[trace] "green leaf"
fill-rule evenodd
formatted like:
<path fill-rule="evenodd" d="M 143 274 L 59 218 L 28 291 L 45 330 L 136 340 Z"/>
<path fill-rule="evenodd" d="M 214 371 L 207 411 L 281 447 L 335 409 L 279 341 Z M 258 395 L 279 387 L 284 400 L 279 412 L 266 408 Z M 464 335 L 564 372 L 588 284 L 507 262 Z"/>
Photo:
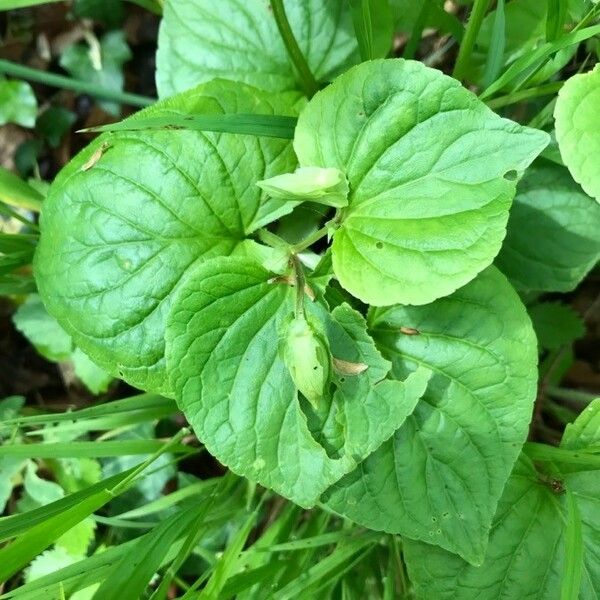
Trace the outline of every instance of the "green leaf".
<path fill-rule="evenodd" d="M 507 235 L 496 264 L 520 290 L 565 292 L 574 289 L 584 278 L 600 258 L 600 207 L 581 191 L 564 168 L 548 162 L 540 162 L 532 167 L 518 185 L 516 198 L 509 218 Z"/>
<path fill-rule="evenodd" d="M 30 85 L 23 81 L 13 81 L 5 80 L 0 77 L 0 126 L 9 123 L 15 123 L 24 127 L 32 128 L 34 127 L 37 114 L 37 102 L 33 91 Z"/>
<path fill-rule="evenodd" d="M 536 392 L 536 339 L 523 305 L 504 277 L 495 268 L 489 268 L 473 281 L 450 296 L 423 307 L 393 307 L 372 310 L 369 316 L 371 331 L 378 346 L 393 363 L 393 374 L 402 379 L 422 365 L 435 372 L 426 392 L 413 413 L 392 439 L 371 455 L 354 471 L 336 484 L 322 499 L 329 507 L 364 526 L 421 540 L 459 554 L 473 564 L 480 563 L 484 556 L 490 524 L 503 488 L 528 432 L 528 425 Z"/>
<path fill-rule="evenodd" d="M 600 398 L 593 401 L 588 407 L 584 409 L 574 422 L 567 424 L 561 442 L 561 447 L 571 450 L 577 450 L 600 446 Z"/>
<path fill-rule="evenodd" d="M 8 205 L 35 211 L 39 211 L 43 197 L 40 193 L 12 172 L 0 167 L 0 200 Z"/>
<path fill-rule="evenodd" d="M 268 0 L 222 0 L 216 3 L 211 0 L 167 0 L 159 35 L 159 48 L 157 58 L 157 83 L 160 97 L 164 97 L 217 77 L 243 82 L 273 92 L 302 89 L 297 73 L 291 64 L 280 35 Z M 359 59 L 350 14 L 342 0 L 286 0 L 285 9 L 291 28 L 313 74 L 319 81 L 329 81 Z"/>
<path fill-rule="evenodd" d="M 122 92 L 124 80 L 122 68 L 124 63 L 131 59 L 132 55 L 125 38 L 124 31 L 110 31 L 102 36 L 98 48 L 81 43 L 71 45 L 61 54 L 60 65 L 74 77 L 79 80 L 95 84 L 103 88 Z M 120 114 L 119 104 L 108 101 L 99 101 L 100 106 L 109 113 L 115 116 Z"/>
<path fill-rule="evenodd" d="M 572 309 L 569 306 L 554 302 L 544 302 L 535 305 L 529 309 L 529 314 L 531 319 L 541 348 L 549 350 L 554 350 L 571 343 L 585 334 L 585 329 L 583 321 L 579 315 Z"/>
<path fill-rule="evenodd" d="M 40 478 L 36 473 L 37 467 L 32 461 L 28 463 L 23 483 L 23 487 L 24 493 L 19 501 L 18 506 L 19 512 L 24 512 L 32 510 L 56 501 L 64 497 L 64 490 L 55 482 Z"/>
<path fill-rule="evenodd" d="M 457 81 L 413 61 L 394 59 L 360 64 L 337 79 L 332 85 L 315 95 L 299 118 L 294 144 L 301 166 L 335 167 L 345 173 L 350 185 L 349 207 L 342 213 L 340 226 L 333 237 L 333 267 L 342 286 L 363 301 L 373 305 L 426 304 L 466 284 L 491 263 L 500 249 L 516 184 L 515 180 L 550 140 L 546 134 L 498 117 Z"/>
<path fill-rule="evenodd" d="M 56 546 L 65 550 L 72 556 L 77 557 L 81 557 L 85 556 L 90 545 L 94 538 L 96 527 L 96 523 L 93 518 L 88 517 L 80 522 L 62 535 L 56 541 Z"/>
<path fill-rule="evenodd" d="M 231 253 L 245 236 L 292 209 L 295 203 L 265 198 L 255 182 L 294 168 L 296 162 L 290 143 L 284 140 L 192 131 L 157 130 L 140 132 L 116 132 L 101 136 L 64 168 L 51 187 L 41 220 L 42 234 L 34 265 L 41 295 L 49 311 L 98 366 L 140 388 L 170 393 L 164 370 L 164 325 L 174 291 L 191 266 L 209 257 Z M 294 114 L 298 94 L 270 95 L 240 84 L 217 80 L 142 111 L 128 121 L 160 116 L 235 113 Z"/>
<path fill-rule="evenodd" d="M 41 554 L 36 557 L 25 571 L 25 582 L 28 583 L 37 579 L 55 572 L 76 562 L 77 558 L 67 552 L 64 548 L 56 547 Z"/>
<path fill-rule="evenodd" d="M 38 294 L 31 294 L 13 315 L 13 321 L 16 327 L 35 347 L 41 355 L 52 361 L 64 361 L 70 358 L 73 347 L 71 338 L 58 323 L 46 310 Z"/>
<path fill-rule="evenodd" d="M 600 202 L 600 115 L 597 108 L 600 104 L 600 65 L 596 65 L 593 71 L 571 77 L 559 92 L 554 115 L 556 122 L 556 134 L 562 158 L 574 178 L 583 188 L 585 192 Z"/>
<path fill-rule="evenodd" d="M 93 394 L 98 394 L 106 392 L 114 377 L 98 366 L 82 351 L 77 347 L 72 354 L 71 358 L 73 362 L 76 375 Z"/>
<path fill-rule="evenodd" d="M 389 0 L 348 0 L 352 11 L 352 19 L 362 61 L 372 60 L 378 58 L 383 58 L 389 53 L 392 43 L 394 24 L 392 11 Z"/>
<path fill-rule="evenodd" d="M 599 531 L 597 515 L 600 508 L 597 472 L 578 473 L 555 478 L 537 472 L 529 460 L 523 456 L 517 464 L 500 501 L 492 529 L 487 555 L 481 567 L 474 567 L 445 551 L 423 543 L 405 540 L 405 555 L 411 580 L 415 585 L 417 599 L 474 600 L 481 598 L 502 598 L 518 600 L 525 598 L 559 600 L 565 561 L 577 558 L 566 554 L 575 550 L 574 545 L 566 539 L 569 534 L 569 494 L 577 504 L 580 513 L 584 548 L 580 594 L 568 598 L 595 599 L 600 593 L 600 559 L 597 542 Z"/>
<path fill-rule="evenodd" d="M 41 135 L 47 140 L 49 145 L 53 148 L 58 148 L 63 137 L 66 134 L 77 119 L 77 115 L 63 107 L 59 106 L 51 106 L 41 114 L 36 123 L 36 128 Z"/>
<path fill-rule="evenodd" d="M 280 349 L 280 336 L 293 310 L 295 293 L 287 284 L 274 282 L 270 273 L 248 259 L 220 257 L 199 265 L 178 291 L 167 325 L 167 363 L 178 402 L 195 431 L 210 452 L 233 471 L 274 490 L 303 506 L 313 506 L 321 493 L 393 434 L 412 411 L 431 374 L 423 368 L 402 382 L 385 379 L 391 365 L 380 356 L 366 332 L 363 318 L 345 304 L 330 315 L 316 303 L 308 307 L 314 323 L 320 322 L 325 330 L 333 355 L 342 359 L 366 364 L 368 369 L 359 375 L 338 379 L 335 383 L 336 390 L 323 408 L 324 414 L 316 414 L 305 399 L 298 396 Z"/>

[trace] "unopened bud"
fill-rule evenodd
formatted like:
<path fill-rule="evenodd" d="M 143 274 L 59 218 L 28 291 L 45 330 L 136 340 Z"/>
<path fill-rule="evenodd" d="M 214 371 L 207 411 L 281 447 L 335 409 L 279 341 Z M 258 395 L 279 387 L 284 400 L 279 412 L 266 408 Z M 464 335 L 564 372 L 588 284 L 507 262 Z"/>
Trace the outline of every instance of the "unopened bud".
<path fill-rule="evenodd" d="M 319 402 L 325 395 L 331 374 L 331 359 L 328 345 L 324 339 L 304 317 L 296 317 L 291 322 L 286 333 L 284 352 L 284 361 L 297 388 L 316 409 Z"/>

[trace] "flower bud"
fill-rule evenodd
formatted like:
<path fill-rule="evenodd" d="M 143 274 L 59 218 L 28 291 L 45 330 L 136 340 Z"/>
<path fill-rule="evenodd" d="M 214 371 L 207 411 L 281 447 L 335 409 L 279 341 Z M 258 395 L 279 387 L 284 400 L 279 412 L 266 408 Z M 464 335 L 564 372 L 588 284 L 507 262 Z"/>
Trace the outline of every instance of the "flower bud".
<path fill-rule="evenodd" d="M 286 333 L 284 349 L 284 361 L 297 388 L 316 409 L 326 391 L 330 380 L 331 370 L 331 359 L 328 345 L 324 339 L 304 317 L 296 317 L 291 322 Z"/>

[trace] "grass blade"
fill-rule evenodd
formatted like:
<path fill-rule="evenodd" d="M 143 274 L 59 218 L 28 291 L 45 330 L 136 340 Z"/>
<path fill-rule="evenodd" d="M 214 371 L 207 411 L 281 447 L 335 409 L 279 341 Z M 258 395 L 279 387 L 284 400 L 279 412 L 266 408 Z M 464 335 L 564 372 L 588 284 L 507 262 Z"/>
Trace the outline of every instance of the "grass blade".
<path fill-rule="evenodd" d="M 579 597 L 583 565 L 583 556 L 584 550 L 581 517 L 576 499 L 573 493 L 567 490 L 566 494 L 567 514 L 567 520 L 565 532 L 565 543 L 563 573 L 561 581 L 561 600 L 571 600 Z"/>
<path fill-rule="evenodd" d="M 41 208 L 43 197 L 40 193 L 12 172 L 0 166 L 0 200 L 11 206 L 39 212 Z"/>
<path fill-rule="evenodd" d="M 261 503 L 248 517 L 234 537 L 230 541 L 225 551 L 216 565 L 212 574 L 205 587 L 198 596 L 198 600 L 214 600 L 220 596 L 227 582 L 234 573 L 243 548 L 249 535 L 254 527 L 259 508 Z"/>
<path fill-rule="evenodd" d="M 302 596 L 317 587 L 330 583 L 329 577 L 337 573 L 337 577 L 341 575 L 338 569 L 348 565 L 352 558 L 368 546 L 372 546 L 381 538 L 381 534 L 377 532 L 368 532 L 370 533 L 347 543 L 339 544 L 333 552 L 286 585 L 283 589 L 277 591 L 271 596 L 272 600 L 289 600 Z"/>
<path fill-rule="evenodd" d="M 177 540 L 188 531 L 198 512 L 198 508 L 194 506 L 178 512 L 155 528 L 140 540 L 115 564 L 93 596 L 94 599 L 115 598 L 142 598 L 149 583 L 155 573 L 163 562 L 169 550 Z"/>
<path fill-rule="evenodd" d="M 99 132 L 136 131 L 152 129 L 188 129 L 202 131 L 208 131 L 270 137 L 289 139 L 293 139 L 297 118 L 278 115 L 244 114 L 200 115 L 186 115 L 174 112 L 166 116 L 142 116 L 120 122 L 81 130 L 85 132 Z"/>
<path fill-rule="evenodd" d="M 516 60 L 496 81 L 486 88 L 480 96 L 481 100 L 485 100 L 528 72 L 532 73 L 540 67 L 543 62 L 556 52 L 572 45 L 581 43 L 594 36 L 600 34 L 600 25 L 595 25 L 564 35 L 560 39 L 553 42 L 544 44 L 538 48 Z"/>
<path fill-rule="evenodd" d="M 143 440 L 90 441 L 76 442 L 41 443 L 6 445 L 0 448 L 0 457 L 11 457 L 44 459 L 67 458 L 101 458 L 149 454 L 160 450 L 164 445 L 164 441 L 149 439 Z M 175 444 L 170 450 L 174 453 L 186 453 L 190 451 L 190 447 L 180 444 Z"/>
<path fill-rule="evenodd" d="M 102 488 L 87 496 L 65 510 L 49 518 L 34 525 L 10 544 L 0 549 L 0 581 L 5 581 L 19 571 L 35 557 L 47 548 L 63 534 L 130 487 L 133 483 L 154 460 L 166 452 L 171 451 L 189 431 L 184 428 L 178 435 L 165 444 L 143 463 L 128 473 L 110 489 Z"/>
<path fill-rule="evenodd" d="M 493 23 L 489 50 L 487 55 L 483 79 L 484 87 L 487 87 L 497 79 L 501 71 L 504 61 L 504 56 L 506 40 L 505 0 L 498 0 Z"/>

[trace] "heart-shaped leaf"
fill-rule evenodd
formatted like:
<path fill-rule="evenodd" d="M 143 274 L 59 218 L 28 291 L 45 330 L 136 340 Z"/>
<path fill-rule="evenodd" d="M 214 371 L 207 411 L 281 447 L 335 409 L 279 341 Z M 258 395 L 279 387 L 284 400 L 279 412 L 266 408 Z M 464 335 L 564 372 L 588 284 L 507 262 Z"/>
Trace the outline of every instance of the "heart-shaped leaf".
<path fill-rule="evenodd" d="M 186 271 L 199 261 L 215 255 L 230 254 L 248 233 L 291 210 L 295 203 L 266 198 L 255 182 L 294 168 L 295 159 L 290 142 L 273 138 L 183 130 L 155 130 L 147 131 L 122 131 L 102 135 L 70 162 L 57 177 L 43 206 L 41 239 L 34 262 L 39 291 L 49 311 L 92 359 L 112 374 L 121 376 L 136 387 L 169 393 L 164 364 L 164 325 L 173 292 Z M 217 80 L 140 112 L 131 120 L 154 116 L 235 113 L 294 114 L 298 94 L 273 95 L 239 84 Z"/>
<path fill-rule="evenodd" d="M 333 240 L 333 266 L 340 283 L 355 296 L 372 305 L 425 304 L 450 293 L 471 280 L 494 260 L 504 237 L 509 208 L 515 191 L 517 177 L 548 144 L 548 135 L 499 117 L 455 80 L 417 62 L 394 59 L 367 62 L 352 68 L 311 100 L 299 118 L 294 144 L 301 166 L 334 167 L 344 172 L 350 184 L 349 207 L 341 213 L 341 225 Z"/>
<path fill-rule="evenodd" d="M 157 83 L 160 97 L 176 93 L 217 77 L 239 81 L 270 91 L 280 91 L 300 89 L 298 76 L 289 59 L 268 0 L 167 0 L 159 36 L 159 48 L 157 56 Z M 291 28 L 312 72 L 318 80 L 329 81 L 346 68 L 359 61 L 358 50 L 350 13 L 344 1 L 336 0 L 285 0 L 284 5 Z"/>
<path fill-rule="evenodd" d="M 197 434 L 209 451 L 233 471 L 273 489 L 303 506 L 312 506 L 324 490 L 347 473 L 391 436 L 411 412 L 424 391 L 430 376 L 428 369 L 419 369 L 402 381 L 384 379 L 391 365 L 381 357 L 367 333 L 364 318 L 344 304 L 330 314 L 316 303 L 308 309 L 315 319 L 320 319 L 334 355 L 339 351 L 341 359 L 365 363 L 368 368 L 360 374 L 339 378 L 332 399 L 321 414 L 316 414 L 305 399 L 298 396 L 282 354 L 280 339 L 294 308 L 294 290 L 257 264 L 246 258 L 229 257 L 210 260 L 196 267 L 179 288 L 167 324 L 167 363 L 178 402 Z"/>
<path fill-rule="evenodd" d="M 523 305 L 503 275 L 492 267 L 452 295 L 424 307 L 394 307 L 372 310 L 369 319 L 372 334 L 378 346 L 393 363 L 393 374 L 401 378 L 424 365 L 434 373 L 427 390 L 414 412 L 389 442 L 367 458 L 358 468 L 328 491 L 324 500 L 332 509 L 369 528 L 400 534 L 441 546 L 473 563 L 483 561 L 489 529 L 499 497 L 528 432 L 528 424 L 536 392 L 536 347 L 535 336 Z"/>

